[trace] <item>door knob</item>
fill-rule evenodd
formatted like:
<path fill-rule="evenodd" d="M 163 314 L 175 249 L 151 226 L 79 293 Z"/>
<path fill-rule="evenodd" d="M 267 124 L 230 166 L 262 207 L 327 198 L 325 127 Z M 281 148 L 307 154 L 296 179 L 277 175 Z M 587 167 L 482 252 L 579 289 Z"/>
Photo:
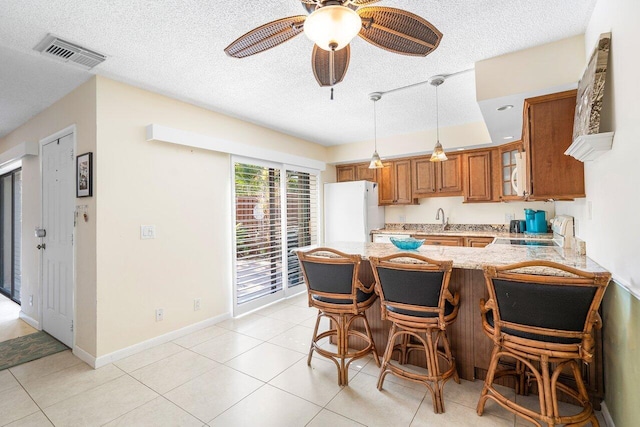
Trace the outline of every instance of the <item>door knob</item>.
<path fill-rule="evenodd" d="M 37 249 L 46 249 L 46 245 L 44 242 L 43 244 L 39 244 L 37 245 Z"/>

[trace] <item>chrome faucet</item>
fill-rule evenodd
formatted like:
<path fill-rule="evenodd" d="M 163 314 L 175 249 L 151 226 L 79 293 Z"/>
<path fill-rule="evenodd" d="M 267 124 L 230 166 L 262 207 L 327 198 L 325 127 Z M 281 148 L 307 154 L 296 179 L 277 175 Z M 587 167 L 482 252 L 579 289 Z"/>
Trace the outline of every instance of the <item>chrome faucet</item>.
<path fill-rule="evenodd" d="M 444 231 L 447 229 L 448 225 L 448 218 L 445 218 L 445 214 L 443 209 L 441 208 L 439 208 L 437 212 L 436 218 L 434 219 L 439 220 L 440 220 L 440 213 L 442 213 L 442 220 L 441 218 L 442 224 L 442 230 Z"/>

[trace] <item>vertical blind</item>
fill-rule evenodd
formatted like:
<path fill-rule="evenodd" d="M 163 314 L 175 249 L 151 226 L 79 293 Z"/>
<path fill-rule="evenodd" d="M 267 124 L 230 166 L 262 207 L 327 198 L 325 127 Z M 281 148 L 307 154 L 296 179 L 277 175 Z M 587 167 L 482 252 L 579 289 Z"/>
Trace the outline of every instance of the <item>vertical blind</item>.
<path fill-rule="evenodd" d="M 236 284 L 236 304 L 240 305 L 283 290 L 285 285 L 284 275 L 287 274 L 287 287 L 293 287 L 303 283 L 296 256 L 289 253 L 291 248 L 317 243 L 317 220 L 318 216 L 317 191 L 317 175 L 302 171 L 287 170 L 280 166 L 267 166 L 241 162 L 234 162 L 235 176 L 235 216 L 236 264 L 235 270 Z M 283 218 L 282 206 L 286 206 L 286 211 Z M 283 184 L 281 177 L 286 178 Z"/>

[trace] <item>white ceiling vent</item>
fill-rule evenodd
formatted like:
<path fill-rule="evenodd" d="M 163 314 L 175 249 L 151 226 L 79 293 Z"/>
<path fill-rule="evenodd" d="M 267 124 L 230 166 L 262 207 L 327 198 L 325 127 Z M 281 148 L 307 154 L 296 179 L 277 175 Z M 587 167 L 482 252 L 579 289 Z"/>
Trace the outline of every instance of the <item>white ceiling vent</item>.
<path fill-rule="evenodd" d="M 91 69 L 106 60 L 106 56 L 49 34 L 33 49 L 42 53 L 42 54 L 64 62 L 68 62 L 76 64 L 86 69 Z"/>

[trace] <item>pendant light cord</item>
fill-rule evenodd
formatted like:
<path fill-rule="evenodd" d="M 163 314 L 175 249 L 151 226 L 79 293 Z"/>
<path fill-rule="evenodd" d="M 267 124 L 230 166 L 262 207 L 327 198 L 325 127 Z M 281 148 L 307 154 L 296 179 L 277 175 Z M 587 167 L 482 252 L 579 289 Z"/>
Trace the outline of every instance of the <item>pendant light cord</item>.
<path fill-rule="evenodd" d="M 439 144 L 439 110 L 438 91 L 438 86 L 435 87 L 436 91 L 436 113 L 437 133 L 437 141 Z"/>
<path fill-rule="evenodd" d="M 374 108 L 374 151 L 377 152 L 377 129 L 376 110 L 376 106 L 377 100 L 374 100 L 373 104 Z"/>

